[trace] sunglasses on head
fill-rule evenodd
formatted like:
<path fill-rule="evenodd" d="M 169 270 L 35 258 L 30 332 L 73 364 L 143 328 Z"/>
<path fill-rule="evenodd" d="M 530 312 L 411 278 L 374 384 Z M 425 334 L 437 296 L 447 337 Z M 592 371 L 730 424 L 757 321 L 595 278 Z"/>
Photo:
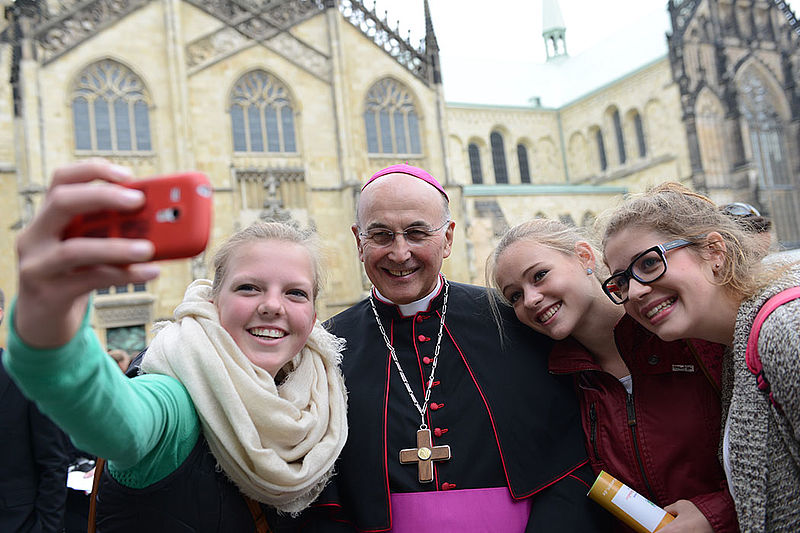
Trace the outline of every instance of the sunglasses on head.
<path fill-rule="evenodd" d="M 753 206 L 747 203 L 741 202 L 732 202 L 721 207 L 722 212 L 728 215 L 737 216 L 761 216 L 760 212 Z"/>

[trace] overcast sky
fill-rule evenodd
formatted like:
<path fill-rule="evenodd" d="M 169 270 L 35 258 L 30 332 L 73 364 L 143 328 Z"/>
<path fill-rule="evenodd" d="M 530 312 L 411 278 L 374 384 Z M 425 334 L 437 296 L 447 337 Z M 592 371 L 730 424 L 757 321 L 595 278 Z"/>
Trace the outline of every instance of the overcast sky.
<path fill-rule="evenodd" d="M 495 61 L 502 59 L 503 63 L 544 63 L 546 59 L 542 30 L 542 0 L 429 0 L 434 27 L 440 47 L 445 93 L 448 100 L 452 99 L 453 88 L 448 89 L 448 81 L 467 79 L 467 74 L 453 71 L 469 68 L 471 62 Z M 661 17 L 663 24 L 662 36 L 670 27 L 666 0 L 558 0 L 565 24 L 568 55 L 573 57 L 625 30 L 647 17 Z M 387 10 L 391 27 L 395 27 L 398 20 L 401 35 L 405 36 L 411 29 L 412 42 L 416 44 L 424 35 L 423 0 L 377 0 L 376 11 L 381 15 Z M 375 0 L 362 0 L 369 8 Z M 800 0 L 792 0 L 796 6 Z"/>
<path fill-rule="evenodd" d="M 542 0 L 429 0 L 434 26 L 442 53 L 453 56 L 494 57 L 501 53 L 511 58 L 545 60 L 545 51 L 542 36 Z M 560 0 L 561 11 L 567 28 L 567 44 L 570 55 L 575 55 L 645 15 L 656 12 L 666 13 L 666 0 Z M 403 36 L 410 28 L 412 37 L 422 38 L 424 30 L 423 0 L 377 0 L 376 11 L 381 14 L 388 9 L 388 18 L 393 28 L 398 18 Z M 367 6 L 372 6 L 372 0 L 363 0 Z"/>

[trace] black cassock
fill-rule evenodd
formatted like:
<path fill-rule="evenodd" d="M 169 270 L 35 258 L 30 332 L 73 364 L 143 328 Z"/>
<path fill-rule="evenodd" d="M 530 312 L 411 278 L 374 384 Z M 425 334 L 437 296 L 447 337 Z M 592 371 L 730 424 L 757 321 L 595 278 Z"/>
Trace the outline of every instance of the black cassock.
<path fill-rule="evenodd" d="M 419 482 L 417 463 L 401 464 L 398 456 L 401 449 L 415 448 L 420 419 L 388 351 L 367 298 L 325 323 L 331 332 L 348 340 L 343 356 L 343 370 L 348 391 L 349 439 L 336 465 L 336 476 L 315 505 L 317 510 L 328 509 L 329 513 L 316 513 L 354 524 L 359 530 L 382 531 L 391 528 L 390 492 L 414 492 L 484 488 L 507 486 L 515 499 L 533 497 L 528 531 L 599 531 L 603 516 L 585 496 L 593 477 L 587 465 L 578 407 L 571 380 L 549 375 L 546 361 L 552 341 L 519 323 L 510 309 L 500 306 L 502 338 L 490 307 L 485 288 L 450 282 L 444 331 L 426 421 L 432 433 L 434 446 L 450 445 L 451 459 L 435 463 L 432 483 Z M 419 404 L 423 405 L 425 388 L 431 371 L 444 297 L 443 288 L 426 311 L 404 318 L 397 307 L 374 299 L 382 322 Z M 319 524 L 313 530 L 327 530 Z"/>

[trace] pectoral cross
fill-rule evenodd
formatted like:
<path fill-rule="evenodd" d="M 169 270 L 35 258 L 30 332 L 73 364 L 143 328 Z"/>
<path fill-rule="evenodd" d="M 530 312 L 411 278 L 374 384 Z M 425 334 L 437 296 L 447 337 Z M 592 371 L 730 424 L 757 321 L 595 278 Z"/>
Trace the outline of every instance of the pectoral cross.
<path fill-rule="evenodd" d="M 449 445 L 436 446 L 432 446 L 431 431 L 426 428 L 422 428 L 417 431 L 417 448 L 404 449 L 399 452 L 399 459 L 402 464 L 418 462 L 418 477 L 420 482 L 425 483 L 433 481 L 433 461 L 442 461 L 449 460 L 451 456 Z"/>

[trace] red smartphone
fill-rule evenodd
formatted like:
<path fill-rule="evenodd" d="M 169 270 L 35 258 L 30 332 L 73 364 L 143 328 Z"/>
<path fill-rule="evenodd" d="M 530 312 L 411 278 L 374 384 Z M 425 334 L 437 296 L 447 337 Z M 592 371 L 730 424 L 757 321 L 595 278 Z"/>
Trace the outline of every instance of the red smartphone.
<path fill-rule="evenodd" d="M 106 210 L 80 215 L 73 219 L 64 232 L 64 238 L 82 237 L 103 238 L 111 237 L 145 239 L 150 240 L 155 246 L 153 261 L 192 257 L 202 252 L 207 245 L 210 233 L 212 212 L 212 186 L 207 176 L 199 172 L 186 172 L 154 177 L 128 182 L 124 186 L 140 190 L 145 194 L 146 202 L 140 210 L 129 212 Z"/>

